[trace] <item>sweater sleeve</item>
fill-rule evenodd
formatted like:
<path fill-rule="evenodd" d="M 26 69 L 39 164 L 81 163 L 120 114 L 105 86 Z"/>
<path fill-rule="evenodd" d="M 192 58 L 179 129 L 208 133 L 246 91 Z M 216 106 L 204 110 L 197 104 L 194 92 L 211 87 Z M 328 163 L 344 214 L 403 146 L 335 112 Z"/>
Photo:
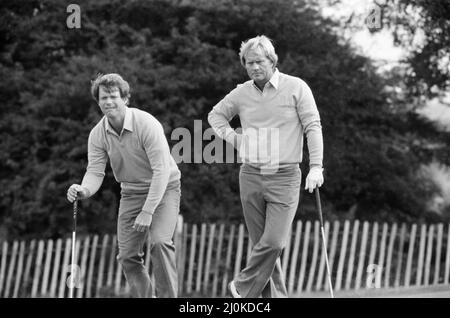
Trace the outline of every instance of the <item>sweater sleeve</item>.
<path fill-rule="evenodd" d="M 301 81 L 299 95 L 297 105 L 297 111 L 307 140 L 309 155 L 309 166 L 318 166 L 322 167 L 323 157 L 323 140 L 321 122 L 319 113 L 311 90 L 307 84 L 303 81 Z"/>
<path fill-rule="evenodd" d="M 238 114 L 238 109 L 236 100 L 237 88 L 236 88 L 224 97 L 220 102 L 215 105 L 208 115 L 208 121 L 210 125 L 218 136 L 228 142 L 234 145 L 237 133 L 230 126 L 229 122 L 234 116 Z"/>
<path fill-rule="evenodd" d="M 152 179 L 147 197 L 142 210 L 153 214 L 156 208 L 160 202 L 164 194 L 168 184 L 170 176 L 170 162 L 171 158 L 170 149 L 162 126 L 159 121 L 152 117 L 145 117 L 149 124 L 143 125 L 142 136 L 141 136 L 146 154 L 147 154 L 152 170 Z"/>
<path fill-rule="evenodd" d="M 107 152 L 102 145 L 100 133 L 94 128 L 91 132 L 89 136 L 88 143 L 88 165 L 84 176 L 81 185 L 89 190 L 88 197 L 94 195 L 99 189 L 103 181 L 105 174 L 105 169 L 108 158 Z"/>

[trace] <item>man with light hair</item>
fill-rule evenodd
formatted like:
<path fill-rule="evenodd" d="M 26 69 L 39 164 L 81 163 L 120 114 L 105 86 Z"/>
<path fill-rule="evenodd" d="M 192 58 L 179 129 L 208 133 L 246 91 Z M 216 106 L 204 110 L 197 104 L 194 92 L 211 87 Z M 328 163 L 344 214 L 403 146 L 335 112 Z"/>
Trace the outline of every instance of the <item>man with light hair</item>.
<path fill-rule="evenodd" d="M 322 166 L 323 156 L 323 139 L 319 113 L 311 90 L 302 79 L 281 73 L 277 68 L 278 57 L 270 39 L 262 35 L 242 43 L 239 54 L 241 63 L 246 69 L 251 80 L 239 85 L 216 104 L 208 116 L 208 121 L 218 136 L 235 146 L 242 161 L 239 177 L 240 193 L 244 217 L 250 238 L 254 245 L 246 266 L 228 285 L 233 297 L 288 297 L 280 261 L 280 255 L 287 242 L 299 201 L 301 174 L 299 166 L 302 160 L 303 134 L 306 135 L 309 154 L 309 172 L 307 176 L 305 188 L 311 193 L 315 187 L 320 187 L 323 182 Z M 243 131 L 240 135 L 230 127 L 229 122 L 235 115 L 239 115 Z M 272 132 L 268 137 L 267 131 Z"/>
<path fill-rule="evenodd" d="M 88 165 L 82 183 L 71 185 L 67 192 L 67 199 L 71 202 L 77 199 L 87 199 L 96 193 L 102 184 L 108 157 L 116 180 L 121 183 L 121 196 L 118 214 L 117 234 L 119 251 L 117 258 L 121 264 L 133 297 L 150 297 L 152 288 L 149 274 L 143 260 L 143 247 L 150 234 L 150 258 L 155 279 L 156 297 L 177 297 L 177 274 L 173 238 L 176 226 L 180 202 L 180 180 L 181 174 L 171 154 L 162 126 L 158 120 L 150 114 L 136 108 L 128 107 L 130 96 L 129 84 L 118 74 L 99 75 L 91 86 L 92 96 L 98 104 L 104 116 L 91 131 L 88 140 Z"/>

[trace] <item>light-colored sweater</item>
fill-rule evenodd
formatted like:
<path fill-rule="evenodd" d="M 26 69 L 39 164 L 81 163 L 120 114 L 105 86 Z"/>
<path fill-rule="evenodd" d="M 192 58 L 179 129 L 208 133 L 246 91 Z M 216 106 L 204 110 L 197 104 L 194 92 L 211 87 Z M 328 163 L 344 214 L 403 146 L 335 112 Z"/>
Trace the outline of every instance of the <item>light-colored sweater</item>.
<path fill-rule="evenodd" d="M 312 93 L 310 88 L 302 79 L 284 74 L 276 70 L 261 92 L 252 80 L 239 85 L 214 106 L 208 117 L 208 121 L 218 136 L 234 145 L 236 140 L 236 132 L 230 127 L 229 122 L 235 115 L 239 115 L 242 128 L 243 141 L 239 150 L 240 155 L 243 162 L 259 168 L 270 163 L 281 166 L 301 163 L 303 155 L 303 135 L 306 133 L 310 160 L 309 165 L 322 167 L 323 155 L 323 139 L 319 113 Z"/>
<path fill-rule="evenodd" d="M 153 213 L 160 202 L 169 182 L 180 179 L 181 174 L 171 154 L 162 126 L 158 120 L 150 114 L 139 109 L 126 107 L 126 111 L 123 128 L 119 136 L 110 125 L 106 117 L 102 118 L 90 132 L 88 143 L 88 165 L 81 185 L 88 189 L 91 196 L 97 192 L 102 183 L 105 173 L 105 169 L 108 157 L 116 180 L 121 183 L 122 190 L 134 193 L 149 193 L 142 210 Z"/>

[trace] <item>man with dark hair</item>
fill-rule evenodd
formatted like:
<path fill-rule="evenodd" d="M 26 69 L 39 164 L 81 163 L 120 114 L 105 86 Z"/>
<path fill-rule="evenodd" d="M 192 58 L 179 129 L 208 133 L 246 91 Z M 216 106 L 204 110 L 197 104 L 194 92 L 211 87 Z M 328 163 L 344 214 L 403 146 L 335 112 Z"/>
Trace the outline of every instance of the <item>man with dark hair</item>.
<path fill-rule="evenodd" d="M 244 217 L 251 240 L 254 244 L 247 266 L 230 282 L 229 287 L 233 297 L 288 297 L 279 257 L 286 244 L 299 201 L 301 174 L 299 164 L 302 160 L 303 134 L 307 136 L 309 155 L 309 170 L 305 188 L 312 192 L 316 186 L 320 187 L 323 182 L 322 168 L 323 144 L 320 118 L 311 89 L 302 79 L 279 72 L 276 67 L 278 58 L 270 39 L 265 36 L 258 36 L 242 43 L 240 51 L 240 59 L 251 80 L 239 85 L 214 106 L 208 117 L 208 121 L 218 136 L 235 146 L 243 162 L 239 176 L 240 194 Z M 235 115 L 239 115 L 243 133 L 238 135 L 230 126 L 229 122 Z"/>
<path fill-rule="evenodd" d="M 181 174 L 171 154 L 162 126 L 158 120 L 148 113 L 138 109 L 128 107 L 130 96 L 129 84 L 118 74 L 107 74 L 98 76 L 92 83 L 91 92 L 104 116 L 91 131 L 88 140 L 88 165 L 81 184 L 72 184 L 67 191 L 67 198 L 71 203 L 76 199 L 87 199 L 97 192 L 102 183 L 108 157 L 116 180 L 121 183 L 121 197 L 119 206 L 117 231 L 119 252 L 117 259 L 121 264 L 133 296 L 138 297 L 149 297 L 151 293 L 151 281 L 143 260 L 143 247 L 149 234 L 152 267 L 155 275 L 156 297 L 177 297 L 177 274 L 173 238 L 180 206 L 180 180 Z"/>

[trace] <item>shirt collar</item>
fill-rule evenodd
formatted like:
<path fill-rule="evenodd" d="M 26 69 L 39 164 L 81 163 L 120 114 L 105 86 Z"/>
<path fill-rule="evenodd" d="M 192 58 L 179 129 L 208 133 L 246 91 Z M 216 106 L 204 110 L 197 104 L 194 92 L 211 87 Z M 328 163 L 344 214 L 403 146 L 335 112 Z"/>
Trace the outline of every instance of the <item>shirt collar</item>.
<path fill-rule="evenodd" d="M 125 114 L 124 123 L 122 131 L 125 130 L 127 130 L 131 132 L 133 131 L 132 118 L 132 113 L 129 107 L 125 107 Z M 106 126 L 106 130 L 109 132 L 114 132 L 114 130 L 110 125 L 108 120 L 105 115 Z"/>
<path fill-rule="evenodd" d="M 277 68 L 276 68 L 271 78 L 268 82 L 269 83 L 276 89 L 278 89 L 279 82 L 279 78 L 280 74 Z M 259 90 L 259 89 L 253 80 L 253 86 Z M 267 83 L 266 84 L 267 86 Z"/>
<path fill-rule="evenodd" d="M 123 130 L 124 129 L 125 129 L 131 132 L 133 131 L 132 118 L 132 113 L 128 106 L 126 108 L 124 122 Z"/>
<path fill-rule="evenodd" d="M 277 68 L 276 67 L 275 71 L 272 76 L 270 80 L 269 81 L 274 88 L 277 89 L 278 89 L 279 82 L 279 78 L 280 74 Z"/>

